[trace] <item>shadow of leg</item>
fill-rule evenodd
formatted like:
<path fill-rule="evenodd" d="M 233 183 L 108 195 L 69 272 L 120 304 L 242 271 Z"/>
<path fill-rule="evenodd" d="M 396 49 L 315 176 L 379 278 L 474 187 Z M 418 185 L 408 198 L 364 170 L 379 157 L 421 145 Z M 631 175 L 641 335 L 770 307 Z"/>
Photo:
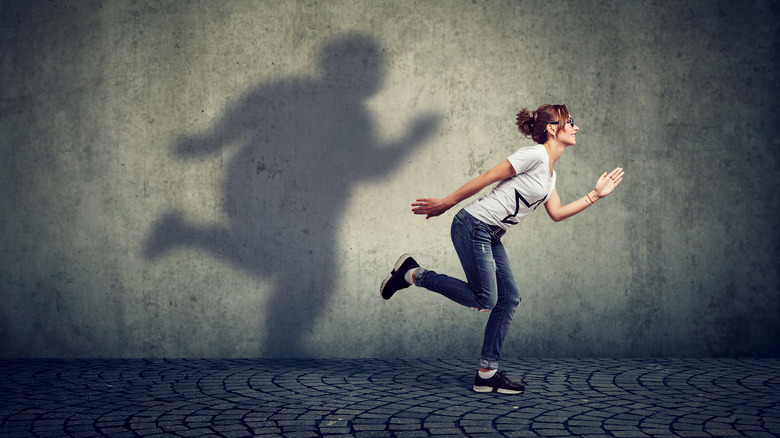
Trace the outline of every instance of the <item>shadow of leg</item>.
<path fill-rule="evenodd" d="M 146 259 L 154 260 L 160 257 L 166 252 L 171 249 L 182 244 L 186 241 L 187 227 L 180 213 L 176 212 L 172 212 L 166 214 L 153 224 L 152 230 L 143 245 L 142 254 Z"/>

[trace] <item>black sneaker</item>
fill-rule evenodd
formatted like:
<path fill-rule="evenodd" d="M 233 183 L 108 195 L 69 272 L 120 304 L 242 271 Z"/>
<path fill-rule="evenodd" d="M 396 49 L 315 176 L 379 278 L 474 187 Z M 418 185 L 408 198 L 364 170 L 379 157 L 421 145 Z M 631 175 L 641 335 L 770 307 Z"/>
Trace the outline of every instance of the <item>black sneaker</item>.
<path fill-rule="evenodd" d="M 399 258 L 389 276 L 381 283 L 380 292 L 383 299 L 387 300 L 391 298 L 396 291 L 409 287 L 410 285 L 404 278 L 406 272 L 411 269 L 418 268 L 419 264 L 408 254 L 404 254 Z"/>
<path fill-rule="evenodd" d="M 479 376 L 479 373 L 476 374 L 473 390 L 482 393 L 494 392 L 502 394 L 519 394 L 524 392 L 525 388 L 523 385 L 513 382 L 501 371 L 497 371 L 494 376 L 488 379 L 484 379 Z"/>

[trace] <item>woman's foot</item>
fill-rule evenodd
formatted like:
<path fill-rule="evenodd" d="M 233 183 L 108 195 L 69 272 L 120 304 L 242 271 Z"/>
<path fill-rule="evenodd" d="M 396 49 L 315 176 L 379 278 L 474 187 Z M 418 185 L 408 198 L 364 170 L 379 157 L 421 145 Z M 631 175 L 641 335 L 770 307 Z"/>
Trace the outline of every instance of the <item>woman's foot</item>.
<path fill-rule="evenodd" d="M 492 377 L 488 378 L 482 378 L 478 372 L 475 379 L 473 390 L 477 392 L 484 393 L 494 392 L 502 394 L 519 394 L 524 392 L 525 388 L 523 385 L 513 382 L 501 371 L 496 371 Z"/>
<path fill-rule="evenodd" d="M 387 300 L 391 298 L 396 291 L 409 287 L 411 284 L 404 278 L 408 270 L 419 268 L 419 264 L 408 254 L 404 254 L 399 258 L 390 274 L 382 283 L 380 289 L 380 293 L 383 299 Z"/>

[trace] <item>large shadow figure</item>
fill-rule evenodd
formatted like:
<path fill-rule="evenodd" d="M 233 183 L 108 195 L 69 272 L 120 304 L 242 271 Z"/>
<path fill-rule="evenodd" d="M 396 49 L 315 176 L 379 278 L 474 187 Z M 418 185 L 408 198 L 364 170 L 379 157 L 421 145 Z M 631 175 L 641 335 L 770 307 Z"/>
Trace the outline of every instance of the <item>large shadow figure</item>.
<path fill-rule="evenodd" d="M 360 182 L 386 176 L 433 132 L 437 119 L 431 115 L 418 118 L 411 129 L 392 144 L 377 144 L 372 121 L 365 107 L 365 101 L 379 90 L 384 72 L 381 48 L 370 37 L 350 35 L 327 44 L 320 52 L 320 75 L 314 78 L 285 80 L 260 86 L 227 111 L 223 118 L 204 135 L 180 140 L 174 147 L 178 157 L 189 159 L 219 158 L 218 152 L 235 145 L 240 148 L 232 157 L 226 169 L 223 205 L 228 220 L 226 224 L 197 225 L 185 222 L 180 212 L 168 212 L 156 223 L 144 247 L 145 256 L 151 259 L 161 256 L 166 250 L 180 246 L 199 248 L 256 276 L 274 282 L 267 305 L 262 355 L 266 357 L 307 357 L 305 343 L 335 290 L 334 280 L 340 269 L 337 237 L 343 212 L 351 197 L 352 188 Z M 383 199 L 376 199 L 366 216 L 376 216 L 383 207 Z"/>

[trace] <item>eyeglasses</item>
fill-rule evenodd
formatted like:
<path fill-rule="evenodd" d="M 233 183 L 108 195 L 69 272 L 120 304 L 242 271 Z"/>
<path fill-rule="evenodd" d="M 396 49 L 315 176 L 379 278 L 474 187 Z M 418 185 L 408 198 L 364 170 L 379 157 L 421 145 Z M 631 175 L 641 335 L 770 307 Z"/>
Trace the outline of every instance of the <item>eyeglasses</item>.
<path fill-rule="evenodd" d="M 574 125 L 574 121 L 572 117 L 569 117 L 567 121 L 572 127 L 573 129 Z M 550 124 L 558 124 L 559 122 L 560 121 L 557 121 L 553 122 L 548 123 Z"/>

